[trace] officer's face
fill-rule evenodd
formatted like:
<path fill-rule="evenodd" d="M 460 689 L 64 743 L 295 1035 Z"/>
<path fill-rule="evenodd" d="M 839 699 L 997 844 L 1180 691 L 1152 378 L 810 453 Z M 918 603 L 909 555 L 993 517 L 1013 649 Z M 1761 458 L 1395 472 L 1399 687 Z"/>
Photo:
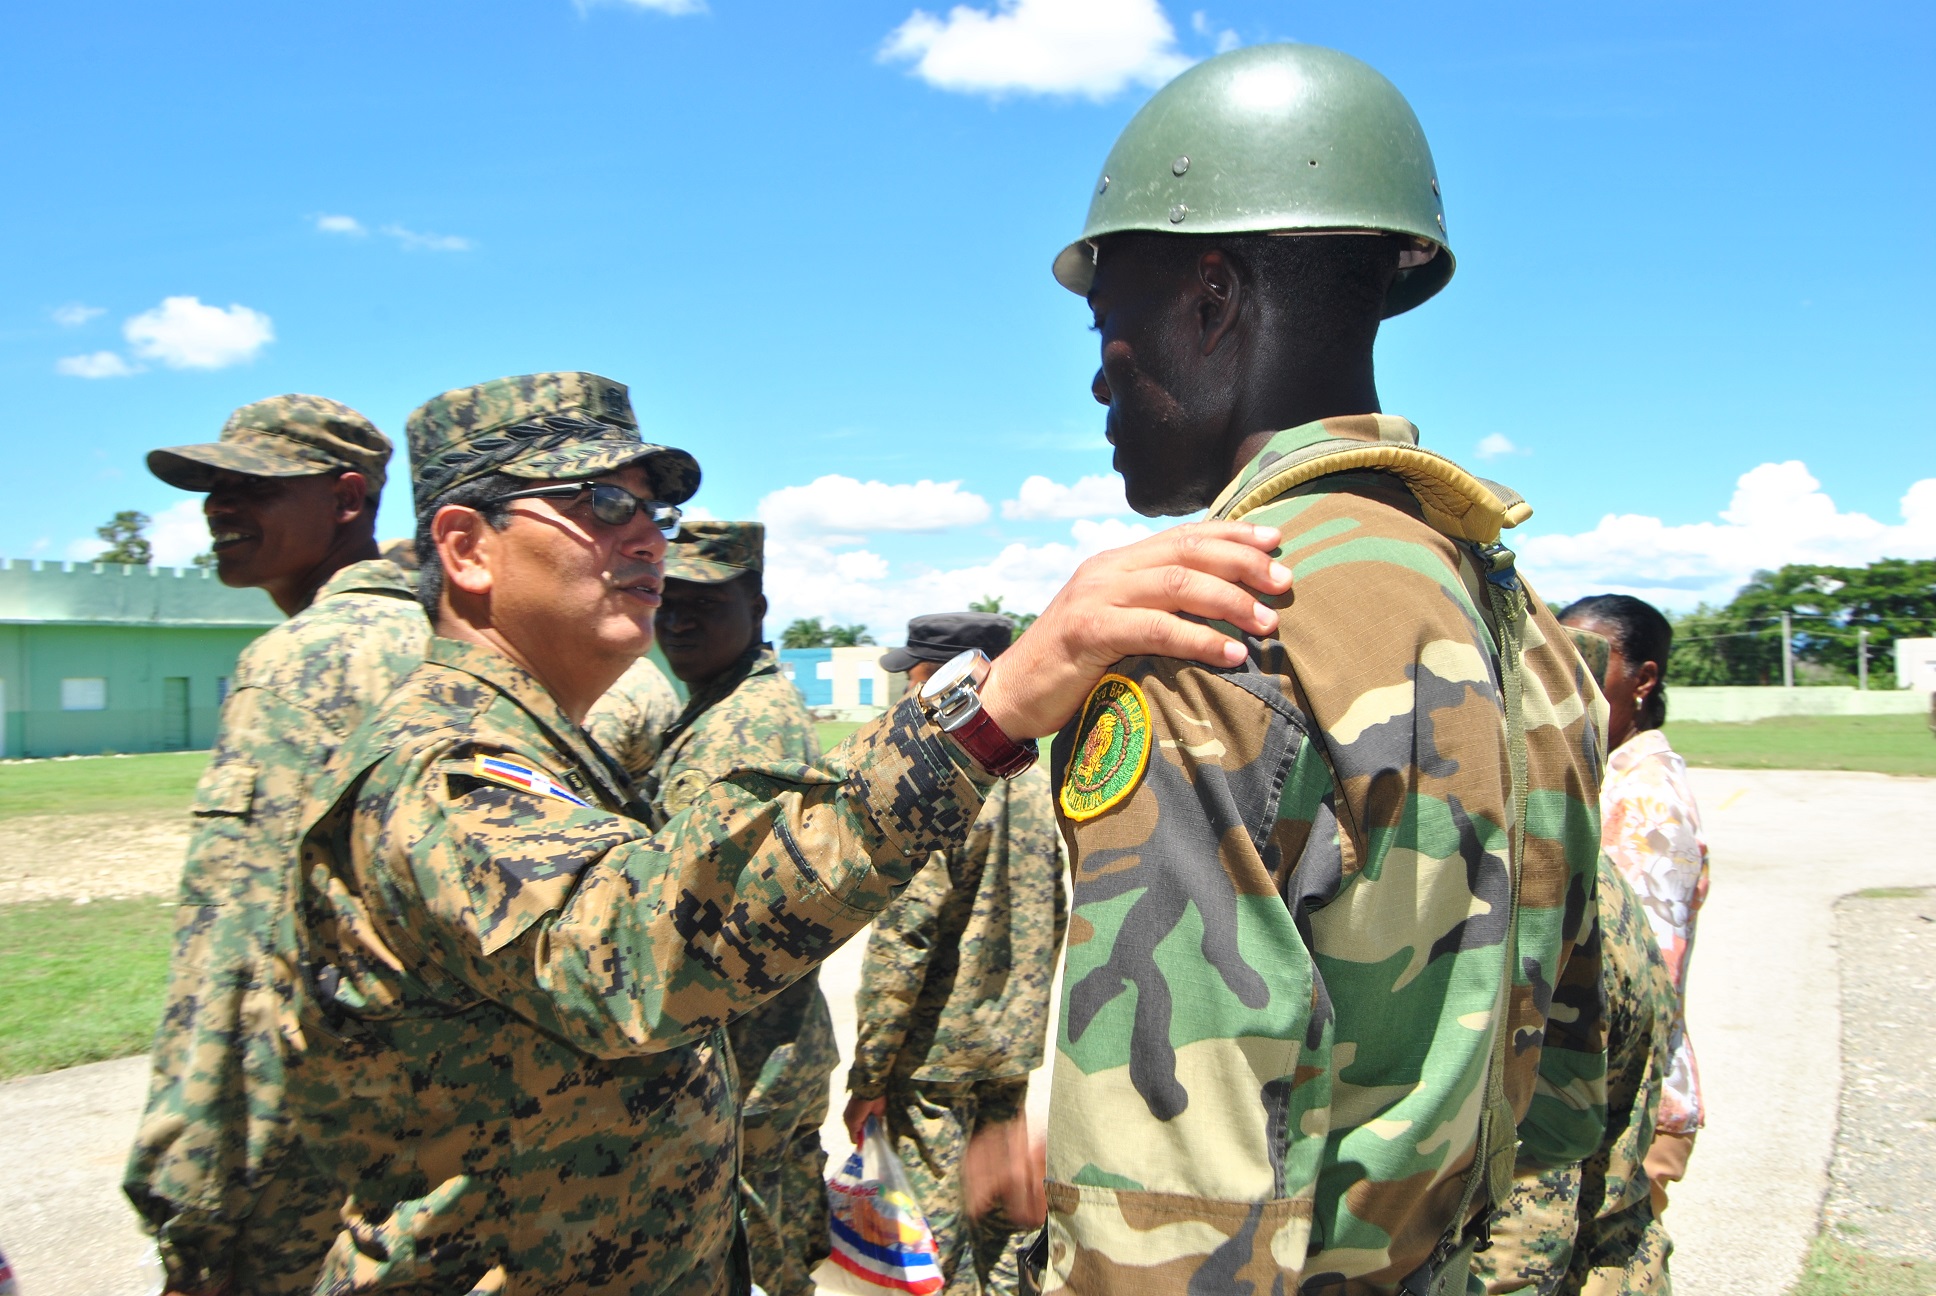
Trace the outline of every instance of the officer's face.
<path fill-rule="evenodd" d="M 327 558 L 336 538 L 342 507 L 336 474 L 289 477 L 265 477 L 218 470 L 203 505 L 219 580 L 234 588 L 267 587 L 273 596 L 282 585 L 302 582 Z"/>
<path fill-rule="evenodd" d="M 657 639 L 675 675 L 688 684 L 703 684 L 727 670 L 759 637 L 767 603 L 748 576 L 722 582 L 704 583 L 668 578 L 655 622 Z"/>
<path fill-rule="evenodd" d="M 1089 298 L 1101 344 L 1101 365 L 1092 382 L 1092 395 L 1108 408 L 1105 433 L 1115 449 L 1112 464 L 1123 477 L 1129 505 L 1144 515 L 1180 515 L 1206 507 L 1226 482 L 1231 467 L 1228 440 L 1231 389 L 1222 358 L 1203 354 L 1201 289 L 1193 257 L 1179 257 L 1159 243 L 1161 236 L 1121 236 L 1105 241 Z"/>
<path fill-rule="evenodd" d="M 524 499 L 506 506 L 511 519 L 503 531 L 484 536 L 477 552 L 488 571 L 488 621 L 504 642 L 563 702 L 590 691 L 586 704 L 604 692 L 651 643 L 653 618 L 661 605 L 662 566 L 667 540 L 643 511 L 618 528 L 597 521 L 585 500 Z M 645 468 L 635 465 L 600 478 L 647 499 L 653 492 Z"/>

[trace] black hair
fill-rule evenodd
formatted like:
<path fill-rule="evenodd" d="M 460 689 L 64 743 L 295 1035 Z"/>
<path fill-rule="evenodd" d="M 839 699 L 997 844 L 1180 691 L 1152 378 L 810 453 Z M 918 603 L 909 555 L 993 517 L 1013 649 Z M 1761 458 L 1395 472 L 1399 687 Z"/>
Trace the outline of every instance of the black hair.
<path fill-rule="evenodd" d="M 502 497 L 532 485 L 528 480 L 501 473 L 493 473 L 464 483 L 439 496 L 419 512 L 414 544 L 419 563 L 417 597 L 434 626 L 444 585 L 444 574 L 432 531 L 432 523 L 439 510 L 447 504 L 474 508 L 494 530 L 502 530 L 509 524 L 510 514 Z"/>
<path fill-rule="evenodd" d="M 1181 271 L 1210 250 L 1223 250 L 1258 294 L 1299 331 L 1324 342 L 1332 352 L 1369 351 L 1383 316 L 1387 293 L 1397 273 L 1401 239 L 1387 234 L 1282 234 L 1183 235 L 1138 233 L 1112 237 L 1134 242 L 1139 254 L 1154 252 Z"/>
<path fill-rule="evenodd" d="M 1673 638 L 1673 628 L 1664 615 L 1650 603 L 1628 595 L 1604 594 L 1580 598 L 1562 610 L 1558 619 L 1590 621 L 1610 632 L 1609 637 L 1631 670 L 1643 662 L 1653 661 L 1657 668 L 1657 683 L 1640 708 L 1635 721 L 1641 730 L 1660 729 L 1667 717 L 1666 679 Z"/>

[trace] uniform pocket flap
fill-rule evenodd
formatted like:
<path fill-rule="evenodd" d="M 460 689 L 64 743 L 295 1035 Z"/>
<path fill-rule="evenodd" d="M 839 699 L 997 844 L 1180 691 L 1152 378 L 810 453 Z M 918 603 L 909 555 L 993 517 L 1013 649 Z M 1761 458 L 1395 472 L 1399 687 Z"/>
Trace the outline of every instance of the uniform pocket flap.
<path fill-rule="evenodd" d="M 197 785 L 192 810 L 195 815 L 248 815 L 252 804 L 258 769 L 253 763 L 237 760 L 213 763 Z"/>

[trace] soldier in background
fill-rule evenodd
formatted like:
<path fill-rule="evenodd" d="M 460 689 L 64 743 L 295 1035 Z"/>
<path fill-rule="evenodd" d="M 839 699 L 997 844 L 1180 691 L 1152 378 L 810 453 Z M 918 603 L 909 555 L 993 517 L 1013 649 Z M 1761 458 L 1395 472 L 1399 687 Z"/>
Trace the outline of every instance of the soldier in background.
<path fill-rule="evenodd" d="M 1475 1256 L 1473 1270 L 1493 1296 L 1648 1296 L 1669 1291 L 1668 1260 L 1673 1245 L 1655 1210 L 1645 1158 L 1656 1129 L 1656 1112 L 1671 1059 L 1670 1030 L 1677 1011 L 1676 989 L 1640 899 L 1604 852 L 1597 868 L 1603 994 L 1607 1005 L 1607 1128 L 1599 1148 L 1582 1162 L 1552 1169 L 1528 1168 L 1490 1225 L 1492 1247 Z M 1595 681 L 1604 686 L 1611 654 L 1609 640 L 1598 634 L 1570 625 L 1569 631 Z"/>
<path fill-rule="evenodd" d="M 1041 1218 L 1017 1219 L 1006 1205 L 976 1218 L 963 1177 L 972 1144 L 995 1149 L 992 1168 L 998 1176 L 1026 1158 L 1024 1110 L 1030 1072 L 1042 1064 L 1054 972 L 1067 919 L 1061 850 L 1048 777 L 1038 768 L 992 787 L 965 844 L 937 854 L 876 923 L 868 942 L 856 1004 L 858 1033 L 844 1121 L 857 1146 L 869 1117 L 879 1119 L 899 1155 L 938 1245 L 940 1264 L 950 1296 L 1016 1292 L 1018 1277 L 1009 1241 L 1015 1229 L 1039 1227 Z M 919 616 L 908 624 L 906 647 L 888 650 L 879 661 L 883 671 L 907 674 L 911 694 L 958 652 L 977 648 L 994 659 L 1009 647 L 1014 625 L 1000 614 L 964 613 Z"/>
<path fill-rule="evenodd" d="M 649 770 L 637 767 L 637 752 L 617 733 L 608 745 L 634 773 L 657 811 L 667 819 L 692 805 L 710 785 L 734 769 L 771 762 L 812 764 L 821 758 L 813 724 L 799 692 L 780 672 L 777 654 L 763 638 L 763 525 L 756 522 L 689 521 L 666 551 L 664 599 L 654 621 L 656 641 L 691 697 L 664 735 L 662 749 Z M 813 1296 L 812 1270 L 828 1253 L 829 1223 L 820 1128 L 827 1115 L 830 1080 L 839 1059 L 831 1015 L 814 971 L 729 1025 L 728 1036 L 738 1075 L 742 1204 L 746 1213 L 752 1277 L 770 1296 Z M 614 695 L 625 688 L 624 679 L 594 709 L 587 726 L 602 742 L 618 725 Z"/>
<path fill-rule="evenodd" d="M 155 1040 L 149 1099 L 124 1179 L 125 1190 L 157 1242 L 170 1292 L 307 1293 L 335 1232 L 343 1191 L 317 1169 L 292 1135 L 284 1103 L 284 1061 L 270 968 L 271 929 L 290 885 L 302 799 L 367 713 L 422 660 L 429 629 L 404 570 L 379 556 L 373 528 L 392 443 L 354 409 L 316 396 L 286 395 L 246 405 L 229 417 L 217 443 L 160 448 L 147 456 L 150 470 L 172 486 L 203 493 L 218 577 L 228 586 L 264 588 L 290 620 L 260 637 L 241 653 L 221 715 L 212 758 L 193 799 L 194 830 L 183 872 L 165 1012 Z"/>
<path fill-rule="evenodd" d="M 561 1291 L 600 1287 L 683 1296 L 743 1294 L 749 1285 L 737 1205 L 737 1119 L 723 1027 L 814 967 L 887 904 L 929 855 L 963 840 L 997 774 L 1031 760 L 1027 740 L 1063 724 L 1107 664 L 1130 651 L 1167 651 L 1229 663 L 1243 650 L 1208 621 L 1258 631 L 1271 619 L 1250 591 L 1283 592 L 1290 578 L 1260 552 L 1279 540 L 1274 528 L 1203 522 L 1088 558 L 1004 661 L 962 659 L 932 698 L 910 699 L 852 736 L 818 766 L 768 764 L 729 772 L 656 833 L 627 781 L 580 729 L 585 714 L 650 643 L 668 534 L 699 476 L 689 454 L 642 443 L 625 387 L 590 373 L 551 373 L 501 379 L 434 397 L 409 418 L 423 603 L 435 612 L 428 658 L 351 738 L 302 842 L 303 890 L 281 959 L 297 966 L 302 1047 L 293 1052 L 288 1091 L 305 1139 L 350 1194 L 318 1290 Z"/>
<path fill-rule="evenodd" d="M 1418 121 L 1396 87 L 1361 62 L 1329 49 L 1280 43 L 1232 51 L 1196 65 L 1162 88 L 1125 128 L 1094 182 L 1087 226 L 1052 266 L 1059 283 L 1086 297 L 1101 344 L 1093 385 L 1130 505 L 1147 516 L 1193 513 L 1279 525 L 1298 588 L 1244 662 L 1226 671 L 1153 656 L 1119 662 L 1054 747 L 1059 806 L 1069 828 L 1075 890 L 1048 1141 L 1047 1287 L 1080 1293 L 1297 1290 L 1366 1296 L 1463 1290 L 1493 1206 L 1511 1189 L 1516 1142 L 1531 1164 L 1567 1165 L 1596 1148 L 1604 1121 L 1604 1048 L 1594 925 L 1600 776 L 1591 682 L 1563 630 L 1517 574 L 1500 530 L 1531 515 L 1522 500 L 1421 449 L 1415 426 L 1381 411 L 1372 358 L 1381 321 L 1427 301 L 1453 274 L 1435 168 Z"/>
<path fill-rule="evenodd" d="M 683 704 L 664 672 L 650 656 L 641 656 L 630 666 L 587 716 L 586 727 L 603 750 L 618 762 L 635 782 L 643 782 L 660 752 L 664 737 L 678 718 Z"/>

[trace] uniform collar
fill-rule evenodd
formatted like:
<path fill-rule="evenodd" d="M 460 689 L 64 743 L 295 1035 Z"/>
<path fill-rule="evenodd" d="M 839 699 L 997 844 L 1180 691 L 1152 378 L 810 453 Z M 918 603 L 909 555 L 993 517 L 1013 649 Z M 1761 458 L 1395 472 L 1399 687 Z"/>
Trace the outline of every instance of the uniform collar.
<path fill-rule="evenodd" d="M 770 643 L 756 641 L 730 666 L 705 684 L 694 689 L 676 724 L 666 737 L 664 745 L 669 746 L 673 736 L 689 726 L 697 717 L 729 696 L 750 678 L 764 674 L 776 674 L 779 670 L 778 658 Z"/>
<path fill-rule="evenodd" d="M 353 563 L 337 571 L 316 593 L 313 604 L 347 593 L 373 593 L 409 599 L 415 599 L 415 588 L 411 575 L 389 559 L 381 558 Z"/>
<path fill-rule="evenodd" d="M 429 663 L 466 673 L 502 693 L 525 712 L 556 748 L 569 753 L 575 763 L 597 782 L 610 804 L 636 815 L 636 791 L 616 775 L 610 763 L 599 755 L 582 729 L 571 721 L 555 699 L 536 677 L 506 655 L 486 646 L 433 634 L 426 659 Z"/>
<path fill-rule="evenodd" d="M 1326 441 L 1350 441 L 1368 444 L 1388 444 L 1417 447 L 1419 440 L 1417 427 L 1405 419 L 1385 414 L 1364 414 L 1324 418 L 1274 433 L 1262 449 L 1243 467 L 1211 506 L 1210 515 L 1217 518 L 1228 501 L 1241 494 L 1245 487 L 1269 474 L 1280 462 L 1299 452 Z"/>

